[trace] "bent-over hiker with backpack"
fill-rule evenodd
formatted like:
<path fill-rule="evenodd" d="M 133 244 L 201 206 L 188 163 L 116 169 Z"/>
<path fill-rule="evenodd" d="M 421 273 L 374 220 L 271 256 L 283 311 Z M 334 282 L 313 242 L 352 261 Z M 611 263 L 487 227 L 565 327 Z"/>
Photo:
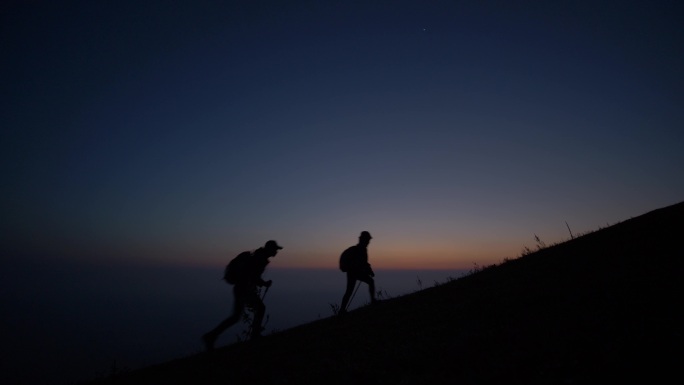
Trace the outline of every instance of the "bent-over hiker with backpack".
<path fill-rule="evenodd" d="M 362 231 L 359 237 L 359 241 L 357 245 L 347 248 L 342 254 L 340 258 L 340 269 L 347 274 L 346 288 L 338 314 L 341 315 L 347 313 L 347 307 L 355 287 L 356 282 L 360 281 L 368 284 L 372 304 L 376 303 L 375 294 L 374 273 L 368 261 L 368 257 L 367 248 L 372 238 L 368 231 Z"/>
<path fill-rule="evenodd" d="M 268 258 L 275 256 L 282 247 L 273 240 L 269 240 L 264 246 L 252 252 L 243 252 L 230 261 L 224 273 L 224 279 L 233 286 L 234 299 L 233 314 L 208 333 L 204 334 L 202 338 L 208 351 L 213 350 L 215 342 L 220 334 L 240 320 L 246 306 L 254 310 L 254 317 L 251 327 L 251 339 L 261 337 L 262 323 L 265 313 L 265 306 L 257 291 L 257 286 L 270 288 L 272 281 L 264 281 L 261 276 L 269 262 Z"/>

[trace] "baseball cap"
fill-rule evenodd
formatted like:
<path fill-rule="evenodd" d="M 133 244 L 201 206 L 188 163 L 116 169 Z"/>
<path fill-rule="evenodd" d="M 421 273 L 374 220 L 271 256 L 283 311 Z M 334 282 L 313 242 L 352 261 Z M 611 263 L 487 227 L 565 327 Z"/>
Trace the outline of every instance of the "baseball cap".
<path fill-rule="evenodd" d="M 266 242 L 265 247 L 265 248 L 274 249 L 284 249 L 280 245 L 279 246 L 275 240 L 270 240 Z"/>

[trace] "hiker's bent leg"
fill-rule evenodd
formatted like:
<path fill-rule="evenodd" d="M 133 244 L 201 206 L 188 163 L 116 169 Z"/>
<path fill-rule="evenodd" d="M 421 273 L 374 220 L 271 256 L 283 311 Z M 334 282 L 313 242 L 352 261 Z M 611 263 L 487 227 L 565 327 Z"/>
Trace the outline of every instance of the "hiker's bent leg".
<path fill-rule="evenodd" d="M 240 320 L 244 307 L 244 299 L 239 295 L 238 291 L 234 289 L 235 296 L 234 299 L 233 314 L 229 317 L 222 321 L 219 325 L 209 332 L 202 336 L 202 340 L 204 341 L 205 347 L 207 351 L 212 351 L 214 348 L 214 344 L 220 334 Z"/>
<path fill-rule="evenodd" d="M 265 313 L 265 306 L 263 302 L 258 298 L 251 304 L 254 312 L 254 318 L 251 326 L 252 330 L 251 336 L 252 338 L 260 336 L 263 326 L 262 324 Z"/>
<path fill-rule="evenodd" d="M 234 288 L 234 294 L 235 292 L 234 301 L 233 312 L 231 316 L 222 321 L 219 325 L 207 334 L 210 338 L 215 339 L 223 332 L 230 327 L 237 323 L 241 318 L 244 307 L 244 299 L 240 292 Z"/>
<path fill-rule="evenodd" d="M 351 296 L 354 290 L 354 288 L 356 281 L 352 274 L 348 273 L 347 274 L 347 281 L 346 290 L 343 297 L 339 312 L 346 312 L 346 309 Z"/>
<path fill-rule="evenodd" d="M 375 289 L 374 279 L 372 278 L 371 277 L 368 283 L 371 301 L 373 303 L 377 302 L 376 301 L 375 294 L 376 294 Z"/>
<path fill-rule="evenodd" d="M 373 303 L 376 301 L 375 296 L 375 288 L 374 279 L 368 275 L 365 275 L 358 278 L 358 279 L 367 284 L 368 284 L 371 302 Z"/>

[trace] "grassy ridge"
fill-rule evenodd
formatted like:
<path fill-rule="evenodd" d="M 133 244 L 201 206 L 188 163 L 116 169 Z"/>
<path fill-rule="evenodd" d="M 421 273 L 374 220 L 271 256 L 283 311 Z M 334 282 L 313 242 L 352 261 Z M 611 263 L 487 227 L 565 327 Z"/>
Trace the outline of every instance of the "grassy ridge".
<path fill-rule="evenodd" d="M 682 355 L 682 317 L 678 314 L 681 301 L 684 248 L 684 206 L 682 202 L 495 266 L 487 267 L 468 276 L 424 290 L 353 311 L 342 318 L 331 317 L 280 332 L 258 340 L 228 346 L 210 354 L 202 354 L 142 369 L 92 384 L 345 384 L 349 383 L 410 384 L 452 383 L 459 384 L 500 384 L 612 383 L 641 380 L 655 381 L 676 374 Z"/>

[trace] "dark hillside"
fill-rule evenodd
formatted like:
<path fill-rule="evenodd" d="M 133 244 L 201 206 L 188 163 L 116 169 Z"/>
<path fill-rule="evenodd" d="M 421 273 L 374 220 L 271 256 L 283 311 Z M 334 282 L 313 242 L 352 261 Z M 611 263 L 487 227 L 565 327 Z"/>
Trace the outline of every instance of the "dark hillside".
<path fill-rule="evenodd" d="M 415 384 L 453 383 L 458 384 L 589 384 L 646 381 L 663 383 L 665 379 L 678 374 L 683 349 L 681 305 L 684 246 L 684 203 L 679 203 L 501 264 L 445 284 L 354 311 L 343 318 L 327 318 L 268 336 L 258 341 L 236 344 L 218 350 L 210 355 L 201 354 L 132 372 L 100 383 L 141 384 Z"/>

